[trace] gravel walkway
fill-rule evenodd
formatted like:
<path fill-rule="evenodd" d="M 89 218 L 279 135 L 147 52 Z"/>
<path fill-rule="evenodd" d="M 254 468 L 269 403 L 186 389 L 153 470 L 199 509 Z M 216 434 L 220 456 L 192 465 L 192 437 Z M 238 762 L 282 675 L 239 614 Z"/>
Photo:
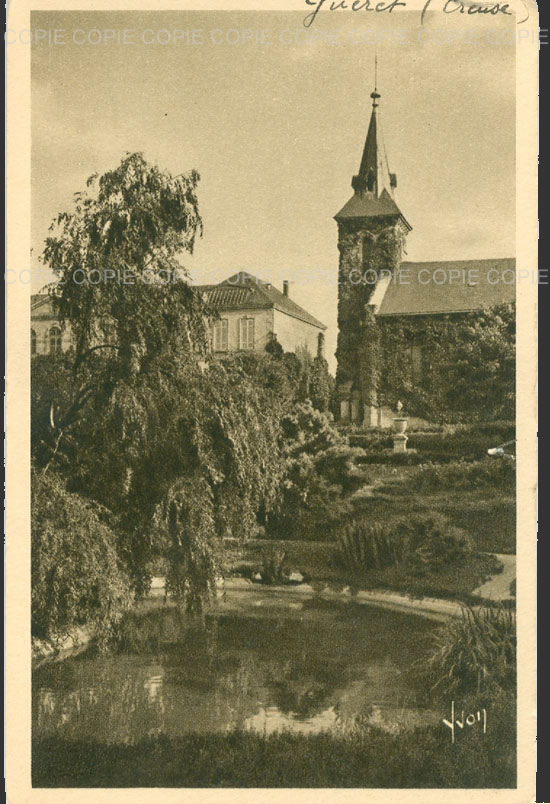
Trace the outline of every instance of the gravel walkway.
<path fill-rule="evenodd" d="M 510 599 L 513 597 L 510 592 L 511 585 L 516 577 L 516 556 L 507 554 L 494 554 L 497 559 L 503 564 L 503 572 L 491 578 L 475 591 L 474 594 L 481 597 L 495 601 L 501 601 Z"/>

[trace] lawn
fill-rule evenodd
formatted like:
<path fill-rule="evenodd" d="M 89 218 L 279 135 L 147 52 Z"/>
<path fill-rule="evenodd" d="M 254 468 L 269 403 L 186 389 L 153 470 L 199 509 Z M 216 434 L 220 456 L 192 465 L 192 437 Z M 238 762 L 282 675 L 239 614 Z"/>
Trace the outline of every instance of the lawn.
<path fill-rule="evenodd" d="M 366 589 L 391 589 L 417 597 L 428 596 L 456 599 L 472 603 L 472 593 L 490 577 L 501 571 L 502 566 L 492 553 L 514 554 L 516 543 L 515 475 L 513 465 L 506 465 L 486 459 L 466 464 L 456 462 L 442 466 L 436 464 L 414 467 L 370 464 L 366 473 L 366 485 L 352 496 L 353 519 L 371 525 L 387 525 L 416 516 L 439 514 L 447 518 L 450 527 L 463 529 L 471 537 L 474 552 L 462 565 L 449 567 L 421 576 L 409 572 L 403 567 L 369 571 L 360 577 L 352 576 L 339 557 L 335 532 L 333 541 L 256 540 L 243 543 L 226 539 L 220 558 L 226 575 L 243 575 L 248 578 L 261 571 L 264 557 L 273 551 L 284 551 L 286 568 L 300 572 L 315 588 L 328 584 Z"/>
<path fill-rule="evenodd" d="M 445 515 L 451 524 L 465 530 L 472 538 L 476 549 L 482 552 L 512 554 L 516 553 L 516 507 L 514 495 L 505 490 L 494 488 L 455 489 L 436 491 L 409 491 L 406 486 L 395 485 L 393 488 L 385 487 L 369 496 L 357 494 L 354 499 L 355 514 L 359 518 L 363 518 L 371 524 L 380 523 L 384 524 L 416 514 L 439 513 Z"/>
<path fill-rule="evenodd" d="M 33 746 L 33 787 L 99 787 L 112 788 L 139 787 L 348 788 L 515 788 L 515 740 L 512 709 L 512 717 L 501 718 L 492 713 L 491 728 L 485 736 L 482 731 L 466 733 L 452 746 L 449 731 L 445 726 L 419 728 L 394 735 L 372 727 L 341 734 L 325 733 L 310 735 L 282 732 L 267 736 L 248 731 L 201 735 L 190 734 L 176 738 L 160 736 L 131 745 L 109 745 L 90 742 L 71 742 L 52 737 L 35 740 Z"/>
<path fill-rule="evenodd" d="M 406 595 L 416 598 L 429 597 L 456 600 L 471 604 L 481 602 L 473 593 L 490 577 L 502 572 L 502 564 L 491 555 L 475 554 L 459 567 L 455 566 L 421 576 L 410 573 L 406 568 L 396 567 L 371 571 L 361 578 L 352 578 L 351 583 L 362 589 L 386 589 L 401 592 Z"/>
<path fill-rule="evenodd" d="M 458 569 L 454 567 L 424 576 L 415 576 L 400 568 L 391 568 L 379 571 L 372 571 L 362 577 L 351 574 L 339 557 L 337 544 L 330 542 L 255 540 L 238 545 L 234 544 L 226 548 L 223 566 L 226 576 L 235 575 L 251 577 L 262 568 L 263 556 L 274 550 L 282 550 L 286 554 L 285 563 L 289 570 L 300 572 L 308 583 L 318 590 L 326 586 L 340 589 L 346 585 L 356 589 L 384 589 L 398 591 L 416 598 L 426 596 L 460 600 L 464 602 L 472 602 L 472 593 L 489 577 L 501 571 L 501 565 L 490 555 L 475 554 Z"/>

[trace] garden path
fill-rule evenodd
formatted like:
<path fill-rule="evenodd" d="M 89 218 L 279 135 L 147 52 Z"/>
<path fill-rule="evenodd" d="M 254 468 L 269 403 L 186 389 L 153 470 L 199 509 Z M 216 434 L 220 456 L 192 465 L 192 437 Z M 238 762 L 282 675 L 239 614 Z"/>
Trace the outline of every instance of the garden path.
<path fill-rule="evenodd" d="M 508 554 L 495 554 L 495 556 L 503 565 L 503 572 L 492 577 L 487 581 L 472 594 L 495 601 L 505 600 L 513 598 L 510 592 L 511 585 L 516 577 L 516 556 Z"/>

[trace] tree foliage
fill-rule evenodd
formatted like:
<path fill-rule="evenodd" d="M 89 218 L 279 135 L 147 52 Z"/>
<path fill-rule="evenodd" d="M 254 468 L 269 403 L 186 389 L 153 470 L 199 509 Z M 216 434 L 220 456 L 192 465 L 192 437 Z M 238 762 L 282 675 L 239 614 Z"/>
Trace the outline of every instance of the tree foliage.
<path fill-rule="evenodd" d="M 282 419 L 283 447 L 286 458 L 285 469 L 276 506 L 266 522 L 268 534 L 277 538 L 322 540 L 334 537 L 337 522 L 348 515 L 352 509 L 345 493 L 351 489 L 346 484 L 354 470 L 352 464 L 358 450 L 352 450 L 334 426 L 331 415 L 314 409 L 309 400 L 292 407 Z"/>
<path fill-rule="evenodd" d="M 129 154 L 114 171 L 89 179 L 86 191 L 76 194 L 73 210 L 60 214 L 53 223 L 42 257 L 58 278 L 50 290 L 61 325 L 71 325 L 75 347 L 66 354 L 34 357 L 32 371 L 32 446 L 37 490 L 54 483 L 60 504 L 48 510 L 48 529 L 41 531 L 45 494 L 36 492 L 33 504 L 36 522 L 34 552 L 41 568 L 60 558 L 58 548 L 89 551 L 82 565 L 93 567 L 103 559 L 122 567 L 132 590 L 140 596 L 150 587 L 150 559 L 161 555 L 169 560 L 167 590 L 188 609 L 195 611 L 215 592 L 214 540 L 227 535 L 242 537 L 254 535 L 260 522 L 266 522 L 279 505 L 281 486 L 294 460 L 292 441 L 300 442 L 299 452 L 321 451 L 340 441 L 326 416 L 304 401 L 311 395 L 317 408 L 327 410 L 330 391 L 328 368 L 322 356 L 284 354 L 275 342 L 265 355 L 243 352 L 213 360 L 208 345 L 209 322 L 215 314 L 191 286 L 181 256 L 192 251 L 202 228 L 196 190 L 199 177 L 195 171 L 175 177 L 146 163 L 141 154 Z M 57 604 L 59 613 L 42 623 L 37 609 L 60 590 L 48 588 L 47 571 L 41 572 L 34 599 L 37 632 L 46 633 L 85 616 L 86 596 L 65 615 L 68 597 L 64 593 Z M 98 535 L 103 551 L 98 553 L 88 539 L 78 542 L 79 525 L 71 536 L 67 511 L 74 503 L 76 522 L 84 519 L 84 511 L 107 511 L 110 525 L 101 525 Z M 97 522 L 89 512 L 88 535 Z"/>
<path fill-rule="evenodd" d="M 33 473 L 31 533 L 32 547 L 32 634 L 44 640 L 60 640 L 75 633 L 77 628 L 85 624 L 92 628 L 101 642 L 108 641 L 114 627 L 130 603 L 129 580 L 118 554 L 117 537 L 110 526 L 108 513 L 95 503 L 65 491 L 63 480 L 51 473 Z"/>
<path fill-rule="evenodd" d="M 382 369 L 380 388 L 383 403 L 393 407 L 398 399 L 403 401 L 409 414 L 443 422 L 515 420 L 515 305 L 508 304 L 457 317 L 447 316 L 431 321 L 394 320 L 380 323 L 382 350 L 380 358 Z M 419 345 L 423 353 L 422 380 L 413 375 L 410 353 L 412 344 Z"/>
<path fill-rule="evenodd" d="M 176 597 L 193 609 L 213 588 L 212 539 L 224 534 L 247 535 L 256 525 L 257 509 L 270 510 L 282 470 L 279 445 L 280 391 L 265 369 L 263 383 L 258 383 L 239 361 L 223 363 L 212 360 L 207 350 L 208 310 L 199 294 L 192 289 L 179 259 L 182 251 L 191 252 L 201 227 L 196 191 L 198 173 L 174 177 L 148 165 L 140 154 L 131 154 L 115 170 L 88 182 L 89 191 L 77 195 L 73 211 L 57 216 L 43 254 L 59 280 L 51 290 L 61 323 L 69 321 L 75 336 L 75 352 L 61 357 L 36 358 L 33 367 L 33 456 L 39 473 L 57 473 L 71 493 L 98 503 L 113 514 L 119 536 L 118 548 L 136 592 L 144 593 L 150 580 L 147 567 L 150 556 L 163 551 L 172 561 L 169 584 Z"/>

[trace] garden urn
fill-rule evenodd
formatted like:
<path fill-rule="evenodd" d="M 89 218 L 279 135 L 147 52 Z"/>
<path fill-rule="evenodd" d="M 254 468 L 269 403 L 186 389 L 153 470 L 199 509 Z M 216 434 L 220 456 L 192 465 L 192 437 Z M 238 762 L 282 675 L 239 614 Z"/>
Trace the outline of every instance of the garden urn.
<path fill-rule="evenodd" d="M 393 419 L 394 424 L 394 428 L 397 433 L 402 434 L 406 432 L 408 421 L 407 417 L 397 417 Z"/>

